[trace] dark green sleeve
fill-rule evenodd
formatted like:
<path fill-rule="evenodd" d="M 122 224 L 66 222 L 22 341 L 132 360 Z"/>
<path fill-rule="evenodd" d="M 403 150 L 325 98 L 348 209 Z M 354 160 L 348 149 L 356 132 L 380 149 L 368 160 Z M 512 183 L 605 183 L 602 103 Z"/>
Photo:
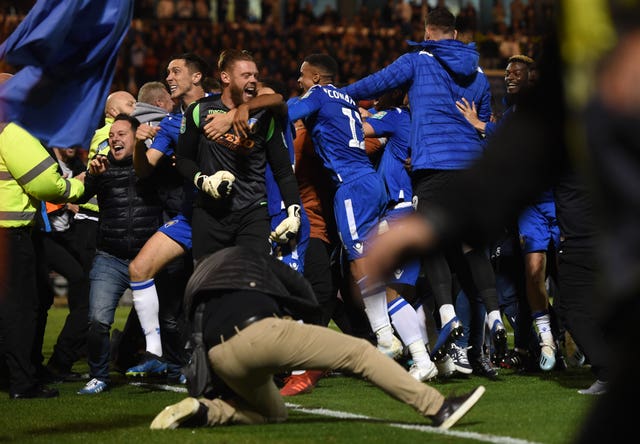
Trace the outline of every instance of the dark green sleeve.
<path fill-rule="evenodd" d="M 194 114 L 197 119 L 200 109 L 200 104 L 197 102 L 189 106 L 187 110 L 185 111 L 181 125 L 176 152 L 176 167 L 182 176 L 188 181 L 193 183 L 195 175 L 201 170 L 196 162 L 201 131 L 194 119 Z"/>
<path fill-rule="evenodd" d="M 266 152 L 268 161 L 270 165 L 279 188 L 286 207 L 295 204 L 300 204 L 300 200 L 297 181 L 292 168 L 290 154 L 283 135 L 283 131 L 278 119 L 272 117 L 269 131 L 270 135 L 267 141 Z"/>

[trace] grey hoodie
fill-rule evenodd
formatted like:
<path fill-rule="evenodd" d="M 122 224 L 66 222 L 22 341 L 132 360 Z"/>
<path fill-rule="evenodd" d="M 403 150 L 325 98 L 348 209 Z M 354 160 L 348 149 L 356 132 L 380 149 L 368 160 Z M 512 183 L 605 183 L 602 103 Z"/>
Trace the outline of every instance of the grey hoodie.
<path fill-rule="evenodd" d="M 141 123 L 146 123 L 152 126 L 157 126 L 163 118 L 168 115 L 167 111 L 162 108 L 147 103 L 141 102 L 136 102 L 134 111 L 132 114 L 132 116 L 137 118 Z"/>

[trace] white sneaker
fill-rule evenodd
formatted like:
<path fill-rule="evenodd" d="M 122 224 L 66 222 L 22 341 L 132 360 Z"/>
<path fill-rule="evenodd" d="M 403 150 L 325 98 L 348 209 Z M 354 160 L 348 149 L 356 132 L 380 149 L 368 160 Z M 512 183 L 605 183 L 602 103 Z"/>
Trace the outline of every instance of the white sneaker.
<path fill-rule="evenodd" d="M 150 429 L 158 430 L 165 429 L 176 429 L 182 423 L 197 413 L 200 407 L 199 401 L 195 398 L 186 398 L 178 403 L 166 407 L 155 417 L 150 426 Z"/>
<path fill-rule="evenodd" d="M 434 363 L 430 360 L 425 360 L 424 362 L 416 363 L 412 364 L 409 370 L 409 374 L 415 379 L 422 382 L 428 381 L 434 378 L 438 375 L 438 369 Z"/>
<path fill-rule="evenodd" d="M 540 343 L 541 349 L 539 365 L 540 369 L 544 371 L 551 371 L 555 367 L 556 359 L 555 355 L 556 353 L 556 348 L 552 340 L 550 341 L 545 341 Z"/>
<path fill-rule="evenodd" d="M 108 390 L 108 386 L 106 382 L 100 380 L 95 378 L 93 378 L 80 390 L 76 393 L 81 395 L 92 394 L 97 394 L 102 392 Z"/>
<path fill-rule="evenodd" d="M 394 335 L 392 335 L 392 343 L 388 346 L 378 343 L 377 347 L 379 351 L 385 354 L 389 357 L 395 360 L 402 356 L 403 349 L 403 345 L 401 341 Z"/>
<path fill-rule="evenodd" d="M 601 395 L 606 393 L 608 388 L 608 383 L 605 381 L 596 380 L 588 389 L 577 390 L 579 394 L 588 395 Z"/>
<path fill-rule="evenodd" d="M 446 378 L 453 376 L 456 371 L 455 365 L 452 359 L 449 355 L 445 353 L 443 358 L 435 362 L 436 368 L 438 369 L 438 373 L 441 377 Z"/>

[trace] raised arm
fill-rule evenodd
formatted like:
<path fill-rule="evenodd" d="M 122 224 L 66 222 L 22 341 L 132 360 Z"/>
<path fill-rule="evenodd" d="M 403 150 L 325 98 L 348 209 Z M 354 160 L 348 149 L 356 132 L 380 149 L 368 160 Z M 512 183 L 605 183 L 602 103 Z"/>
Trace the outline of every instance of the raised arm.
<path fill-rule="evenodd" d="M 137 176 L 143 178 L 148 177 L 152 173 L 160 159 L 162 158 L 163 153 L 155 149 L 149 148 L 148 150 L 145 141 L 148 139 L 154 139 L 159 131 L 162 131 L 160 126 L 153 127 L 147 124 L 141 124 L 136 131 L 136 144 L 134 150 L 133 158 L 134 168 Z"/>

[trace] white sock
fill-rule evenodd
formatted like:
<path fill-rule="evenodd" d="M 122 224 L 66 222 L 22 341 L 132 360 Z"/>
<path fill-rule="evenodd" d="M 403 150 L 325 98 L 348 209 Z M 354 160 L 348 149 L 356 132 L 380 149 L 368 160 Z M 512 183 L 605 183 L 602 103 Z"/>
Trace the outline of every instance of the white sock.
<path fill-rule="evenodd" d="M 146 351 L 158 356 L 162 356 L 162 348 L 159 323 L 159 303 L 156 289 L 154 279 L 150 279 L 146 281 L 136 282 L 130 282 L 133 298 L 133 304 L 138 316 L 145 337 L 146 345 Z"/>
<path fill-rule="evenodd" d="M 386 297 L 386 288 L 382 283 L 378 282 L 368 285 L 366 276 L 357 282 L 360 290 L 365 308 L 365 312 L 369 321 L 371 328 L 376 335 L 379 344 L 386 347 L 390 347 L 392 343 L 392 338 L 393 332 L 387 310 Z"/>
<path fill-rule="evenodd" d="M 487 325 L 490 330 L 492 329 L 494 324 L 496 320 L 501 322 L 502 324 L 502 320 L 501 315 L 499 310 L 493 310 L 487 314 Z"/>
<path fill-rule="evenodd" d="M 402 296 L 398 296 L 397 298 L 387 304 L 388 309 L 388 313 L 391 319 L 394 329 L 397 333 L 404 344 L 411 344 L 417 341 L 422 341 L 422 336 L 418 324 L 418 318 L 415 310 Z"/>
<path fill-rule="evenodd" d="M 409 344 L 408 348 L 412 358 L 415 363 L 421 365 L 429 364 L 431 361 L 426 349 L 425 343 L 421 339 Z"/>
<path fill-rule="evenodd" d="M 541 340 L 546 343 L 549 342 L 553 343 L 553 336 L 551 331 L 550 320 L 550 316 L 548 312 L 535 312 L 533 316 L 535 324 L 540 335 Z"/>
<path fill-rule="evenodd" d="M 428 337 L 428 333 L 426 323 L 426 314 L 424 308 L 421 303 L 416 309 L 416 314 L 418 318 L 418 325 L 421 333 L 422 339 L 425 344 L 429 343 Z"/>
<path fill-rule="evenodd" d="M 452 319 L 457 316 L 456 315 L 455 310 L 453 305 L 451 304 L 444 304 L 439 308 L 439 312 L 442 326 L 446 324 Z"/>

